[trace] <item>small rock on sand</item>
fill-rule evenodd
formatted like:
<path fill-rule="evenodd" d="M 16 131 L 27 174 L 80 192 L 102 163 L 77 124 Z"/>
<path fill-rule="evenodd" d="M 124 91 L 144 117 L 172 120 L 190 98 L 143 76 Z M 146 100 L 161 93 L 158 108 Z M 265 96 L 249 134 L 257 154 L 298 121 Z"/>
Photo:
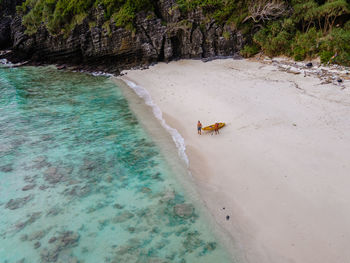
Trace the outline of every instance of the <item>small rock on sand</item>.
<path fill-rule="evenodd" d="M 314 63 L 310 62 L 305 65 L 308 67 L 312 67 L 314 65 L 312 64 Z"/>
<path fill-rule="evenodd" d="M 291 68 L 286 71 L 286 72 L 294 74 L 300 74 L 301 72 L 299 69 L 295 68 Z"/>

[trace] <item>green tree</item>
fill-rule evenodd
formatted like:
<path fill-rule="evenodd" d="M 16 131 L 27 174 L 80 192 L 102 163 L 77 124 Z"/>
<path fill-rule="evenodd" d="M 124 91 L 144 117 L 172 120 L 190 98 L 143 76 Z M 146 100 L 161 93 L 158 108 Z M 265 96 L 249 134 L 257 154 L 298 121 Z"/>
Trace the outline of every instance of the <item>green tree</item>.
<path fill-rule="evenodd" d="M 105 19 L 109 20 L 112 16 L 117 26 L 132 26 L 136 13 L 142 10 L 153 10 L 153 5 L 151 0 L 26 0 L 18 9 L 18 11 L 24 14 L 23 23 L 27 29 L 27 33 L 32 34 L 36 32 L 39 27 L 45 25 L 51 34 L 69 33 L 76 25 L 82 23 L 83 20 L 86 19 L 94 7 L 101 6 L 105 11 Z"/>
<path fill-rule="evenodd" d="M 300 24 L 302 32 L 308 31 L 308 30 L 312 24 L 315 25 L 315 20 L 317 20 L 318 14 L 318 4 L 313 0 L 309 0 L 305 1 L 301 0 L 293 0 L 292 3 L 293 8 L 294 12 L 293 13 L 292 18 L 296 25 Z"/>
<path fill-rule="evenodd" d="M 349 4 L 348 4 L 346 0 L 327 0 L 325 4 L 320 6 L 318 9 L 318 13 L 321 18 L 323 18 L 324 22 L 323 27 L 323 33 L 327 34 L 326 33 L 331 31 L 337 19 L 343 15 L 350 14 Z"/>

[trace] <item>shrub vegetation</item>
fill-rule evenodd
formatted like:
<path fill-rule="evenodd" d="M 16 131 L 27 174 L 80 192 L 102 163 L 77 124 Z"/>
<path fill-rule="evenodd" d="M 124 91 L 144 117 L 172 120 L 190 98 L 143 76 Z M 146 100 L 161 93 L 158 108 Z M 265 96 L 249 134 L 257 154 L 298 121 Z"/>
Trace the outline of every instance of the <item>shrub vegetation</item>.
<path fill-rule="evenodd" d="M 120 26 L 132 28 L 132 26 L 136 13 L 142 10 L 153 10 L 153 5 L 151 0 L 26 0 L 17 10 L 24 14 L 23 24 L 27 27 L 27 33 L 31 34 L 36 32 L 40 25 L 44 24 L 48 29 L 51 34 L 65 33 L 71 31 L 76 25 L 81 23 L 86 18 L 93 8 L 99 7 L 103 8 L 104 12 L 105 20 L 113 19 L 118 27 Z"/>
<path fill-rule="evenodd" d="M 323 1 L 307 0 L 291 0 L 290 5 L 292 12 L 290 16 L 273 21 L 268 21 L 259 32 L 256 33 L 253 38 L 254 42 L 258 44 L 265 53 L 270 56 L 285 55 L 292 57 L 296 60 L 302 60 L 310 58 L 320 57 L 323 63 L 332 62 L 343 64 L 350 65 L 350 22 L 348 22 L 350 17 L 350 1 L 342 0 L 327 0 Z M 334 54 L 335 58 L 330 61 Z"/>
<path fill-rule="evenodd" d="M 201 9 L 209 21 L 213 19 L 220 24 L 226 24 L 233 28 L 237 28 L 246 36 L 247 44 L 240 53 L 247 57 L 262 51 L 270 56 L 284 55 L 292 57 L 296 60 L 301 60 L 318 57 L 325 63 L 330 61 L 350 65 L 350 0 L 253 0 L 249 1 L 239 0 L 177 0 L 178 6 L 183 14 L 196 9 Z M 109 25 L 109 21 L 114 21 L 117 26 L 132 29 L 135 21 L 136 14 L 141 11 L 154 11 L 156 1 L 148 0 L 27 0 L 17 9 L 24 14 L 23 22 L 27 29 L 27 33 L 32 34 L 42 25 L 46 26 L 51 34 L 69 33 L 76 25 L 80 23 L 91 14 L 91 10 L 98 7 L 104 10 L 105 25 Z M 88 25 L 94 25 L 94 21 L 90 19 Z M 224 32 L 223 37 L 230 36 Z"/>

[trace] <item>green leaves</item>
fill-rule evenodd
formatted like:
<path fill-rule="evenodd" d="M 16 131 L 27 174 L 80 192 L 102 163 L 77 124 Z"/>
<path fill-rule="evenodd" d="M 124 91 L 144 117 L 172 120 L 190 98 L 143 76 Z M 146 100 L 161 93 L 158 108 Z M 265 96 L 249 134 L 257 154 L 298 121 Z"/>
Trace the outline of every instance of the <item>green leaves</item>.
<path fill-rule="evenodd" d="M 51 34 L 69 33 L 76 25 L 81 23 L 86 18 L 93 8 L 100 6 L 105 10 L 105 19 L 108 20 L 113 18 L 117 26 L 126 27 L 124 26 L 132 27 L 136 13 L 142 10 L 147 11 L 153 9 L 152 0 L 26 0 L 21 7 L 18 8 L 18 11 L 26 14 L 23 19 L 23 23 L 27 28 L 27 34 L 34 34 L 41 25 L 45 25 Z"/>
<path fill-rule="evenodd" d="M 248 11 L 248 5 L 246 1 L 238 0 L 177 0 L 177 4 L 179 5 L 180 9 L 183 13 L 196 9 L 202 9 L 205 14 L 210 18 L 217 20 L 215 21 L 222 24 L 229 23 L 234 23 L 238 27 L 247 15 Z"/>
<path fill-rule="evenodd" d="M 293 36 L 288 30 L 284 29 L 284 24 L 280 21 L 274 21 L 276 22 L 271 22 L 264 28 L 254 35 L 254 42 L 258 44 L 267 55 L 272 56 L 277 56 L 283 54 L 290 54 L 291 40 Z"/>
<path fill-rule="evenodd" d="M 323 29 L 324 33 L 328 32 L 328 31 L 332 30 L 333 27 L 337 19 L 341 16 L 346 14 L 350 14 L 350 10 L 349 5 L 346 0 L 328 0 L 324 5 L 320 6 L 319 11 L 320 17 L 321 15 L 324 19 L 324 25 Z"/>
<path fill-rule="evenodd" d="M 297 32 L 293 42 L 292 43 L 291 48 L 292 46 L 292 53 L 295 60 L 303 60 L 307 58 L 313 58 L 317 53 L 318 55 L 320 38 L 322 37 L 322 33 L 318 31 L 314 28 L 311 28 L 308 32 L 304 33 L 300 32 Z"/>
<path fill-rule="evenodd" d="M 284 20 L 266 24 L 259 32 L 254 35 L 254 40 L 268 56 L 286 55 L 292 57 L 296 60 L 303 60 L 309 58 L 320 57 L 323 63 L 328 62 L 336 54 L 338 55 L 330 62 L 335 63 L 350 65 L 350 22 L 344 23 L 350 14 L 350 6 L 346 0 L 328 0 L 324 1 L 304 0 L 292 0 L 291 3 L 293 10 L 293 14 Z"/>
<path fill-rule="evenodd" d="M 296 24 L 300 24 L 302 27 L 302 31 L 307 31 L 310 27 L 312 25 L 316 26 L 320 29 L 325 33 L 329 32 L 333 27 L 337 19 L 344 15 L 350 14 L 350 7 L 349 3 L 345 0 L 328 0 L 323 4 L 319 5 L 316 1 L 312 0 L 302 1 L 304 0 L 293 0 L 292 3 L 294 11 L 292 17 Z"/>
<path fill-rule="evenodd" d="M 260 51 L 260 47 L 254 43 L 251 45 L 245 45 L 243 49 L 240 52 L 241 55 L 246 58 L 251 57 L 255 55 Z"/>
<path fill-rule="evenodd" d="M 249 1 L 237 0 L 176 0 L 178 6 L 183 14 L 200 8 L 207 17 L 207 22 L 214 20 L 219 24 L 226 24 L 241 31 L 243 35 L 249 39 L 253 38 L 254 43 L 246 46 L 242 51 L 243 56 L 250 56 L 262 49 L 268 56 L 286 55 L 298 60 L 320 56 L 323 62 L 327 62 L 337 52 L 336 62 L 344 64 L 350 64 L 350 22 L 346 23 L 350 16 L 350 1 L 342 0 L 295 0 L 285 1 L 292 12 L 288 17 L 277 18 L 272 21 L 259 23 L 264 27 L 253 36 L 251 35 L 255 24 L 250 20 L 243 23 L 249 12 Z M 107 32 L 111 32 L 111 21 L 117 26 L 133 30 L 136 14 L 141 11 L 153 11 L 154 1 L 150 0 L 26 0 L 17 10 L 24 14 L 23 23 L 27 28 L 27 33 L 32 34 L 41 26 L 45 26 L 51 34 L 67 34 L 86 19 L 89 25 L 96 25 L 96 19 L 91 15 L 96 7 L 104 9 L 104 27 Z M 224 31 L 223 36 L 228 38 Z"/>
<path fill-rule="evenodd" d="M 332 54 L 332 55 L 337 54 L 333 62 L 341 64 L 350 65 L 350 30 L 348 30 L 348 26 L 350 26 L 350 22 L 347 22 L 347 26 L 346 24 L 344 28 L 337 28 L 333 29 L 331 33 L 326 36 L 323 40 L 321 44 L 321 51 L 322 49 L 324 56 L 325 54 L 324 60 L 329 59 L 329 55 Z M 325 56 L 328 54 L 328 57 Z"/>

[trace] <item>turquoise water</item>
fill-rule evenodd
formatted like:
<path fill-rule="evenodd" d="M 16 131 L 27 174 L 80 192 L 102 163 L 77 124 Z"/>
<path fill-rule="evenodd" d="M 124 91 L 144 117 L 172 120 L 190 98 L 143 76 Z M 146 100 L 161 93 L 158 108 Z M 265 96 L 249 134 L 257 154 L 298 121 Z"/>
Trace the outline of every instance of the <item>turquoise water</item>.
<path fill-rule="evenodd" d="M 157 139 L 149 136 L 131 110 L 120 89 L 107 77 L 94 77 L 83 73 L 60 72 L 50 67 L 29 67 L 16 69 L 0 68 L 0 262 L 131 262 L 218 262 L 223 263 L 232 261 L 211 230 L 211 226 L 181 185 L 157 144 Z"/>

